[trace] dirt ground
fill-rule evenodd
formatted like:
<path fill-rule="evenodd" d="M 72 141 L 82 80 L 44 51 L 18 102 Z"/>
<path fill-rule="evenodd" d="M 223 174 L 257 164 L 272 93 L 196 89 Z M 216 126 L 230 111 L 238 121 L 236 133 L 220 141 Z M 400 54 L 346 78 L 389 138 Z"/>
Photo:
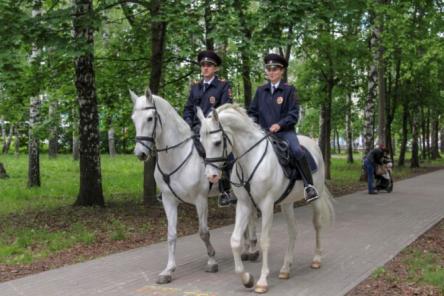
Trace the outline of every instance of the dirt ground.
<path fill-rule="evenodd" d="M 90 212 L 79 212 L 76 208 L 70 207 L 61 208 L 51 212 L 37 212 L 20 215 L 10 215 L 4 218 L 18 227 L 34 226 L 55 230 L 66 228 L 77 221 L 87 221 L 87 225 L 92 225 L 98 236 L 95 243 L 88 245 L 77 245 L 67 250 L 53 254 L 46 258 L 31 264 L 15 265 L 0 264 L 0 282 L 6 281 L 71 264 L 159 242 L 165 240 L 167 230 L 165 216 L 160 204 L 153 207 L 148 207 L 134 203 L 127 203 L 123 204 L 109 204 L 105 209 L 97 208 L 92 216 Z M 370 277 L 347 295 L 441 295 L 439 291 L 423 284 L 412 282 L 406 275 L 406 267 L 403 263 L 403 257 L 406 251 L 403 251 L 389 263 L 385 268 L 399 280 L 395 282 L 381 278 Z M 416 248 L 426 251 L 432 250 L 438 254 L 440 258 L 444 258 L 444 227 L 437 225 L 412 244 Z M 209 224 L 211 229 L 234 223 L 234 208 L 219 208 L 216 203 L 216 199 L 210 199 L 209 204 Z M 182 236 L 196 233 L 198 225 L 194 207 L 187 205 L 180 205 L 179 212 L 178 235 Z M 110 216 L 114 219 L 118 219 L 131 226 L 130 232 L 124 240 L 113 241 L 107 234 L 106 223 Z M 350 186 L 337 188 L 332 185 L 328 186 L 336 198 L 366 188 L 366 183 L 356 183 Z M 410 177 L 429 172 L 438 168 L 416 170 Z M 151 226 L 151 231 L 142 232 L 137 230 L 146 227 L 147 223 Z M 0 225 L 5 221 L 0 221 Z"/>

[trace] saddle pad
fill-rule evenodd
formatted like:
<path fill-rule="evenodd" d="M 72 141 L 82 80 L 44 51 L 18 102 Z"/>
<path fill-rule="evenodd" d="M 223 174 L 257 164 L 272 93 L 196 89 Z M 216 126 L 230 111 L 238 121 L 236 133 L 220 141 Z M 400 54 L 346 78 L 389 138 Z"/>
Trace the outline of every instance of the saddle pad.
<path fill-rule="evenodd" d="M 290 179 L 300 180 L 302 179 L 298 169 L 294 167 L 295 161 L 293 156 L 290 156 L 289 149 L 288 145 L 285 140 L 281 140 L 273 137 L 271 142 L 280 164 L 283 170 L 286 177 Z M 311 154 L 305 147 L 301 145 L 301 147 L 304 151 L 312 173 L 315 173 L 318 169 L 314 158 Z"/>

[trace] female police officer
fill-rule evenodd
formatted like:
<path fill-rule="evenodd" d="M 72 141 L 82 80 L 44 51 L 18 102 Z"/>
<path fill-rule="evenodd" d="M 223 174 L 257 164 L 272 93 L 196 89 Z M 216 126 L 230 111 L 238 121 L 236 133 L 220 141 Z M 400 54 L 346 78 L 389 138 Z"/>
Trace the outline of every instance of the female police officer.
<path fill-rule="evenodd" d="M 300 172 L 303 178 L 305 190 L 305 195 L 306 202 L 310 202 L 318 198 L 318 193 L 316 189 L 313 185 L 313 178 L 304 151 L 300 146 L 294 129 L 299 117 L 299 100 L 295 88 L 281 81 L 285 70 L 288 64 L 285 58 L 277 54 L 268 54 L 264 59 L 266 73 L 269 83 L 259 87 L 249 108 L 248 113 L 262 128 L 276 134 L 280 138 L 285 139 L 288 143 L 293 157 L 296 161 L 296 165 Z"/>

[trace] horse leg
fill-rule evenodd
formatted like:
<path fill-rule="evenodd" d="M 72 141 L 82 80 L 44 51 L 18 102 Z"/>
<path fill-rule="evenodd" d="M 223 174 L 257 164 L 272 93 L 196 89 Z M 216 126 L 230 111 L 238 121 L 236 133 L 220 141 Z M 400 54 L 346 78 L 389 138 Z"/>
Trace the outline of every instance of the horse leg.
<path fill-rule="evenodd" d="M 196 208 L 198 216 L 199 224 L 199 234 L 206 247 L 209 258 L 207 264 L 206 271 L 213 273 L 218 271 L 218 264 L 215 258 L 215 251 L 210 241 L 210 234 L 208 228 L 208 201 L 206 197 L 198 196 L 196 203 Z"/>
<path fill-rule="evenodd" d="M 248 227 L 244 234 L 244 248 L 241 257 L 243 261 L 249 260 L 250 261 L 255 261 L 258 259 L 259 255 L 259 251 L 257 245 L 256 225 L 257 217 L 257 212 L 256 208 L 253 207 L 248 224 Z"/>
<path fill-rule="evenodd" d="M 279 274 L 279 279 L 289 279 L 290 268 L 293 263 L 294 251 L 296 236 L 297 235 L 296 224 L 294 213 L 293 203 L 286 204 L 282 204 L 281 207 L 283 213 L 286 219 L 288 229 L 288 233 L 289 241 L 287 250 L 285 255 L 284 262 Z"/>
<path fill-rule="evenodd" d="M 316 245 L 315 253 L 311 266 L 314 269 L 319 269 L 321 266 L 322 250 L 320 237 L 321 231 L 322 222 L 321 219 L 321 200 L 317 200 L 312 203 L 313 205 L 313 209 L 314 213 L 313 218 L 313 224 L 315 229 Z"/>
<path fill-rule="evenodd" d="M 262 266 L 260 278 L 256 284 L 255 291 L 257 293 L 266 293 L 268 290 L 268 285 L 267 278 L 269 274 L 268 255 L 270 244 L 270 231 L 272 226 L 273 220 L 273 208 L 274 210 L 273 202 L 273 198 L 270 196 L 266 196 L 263 202 L 260 207 L 262 214 L 262 227 L 261 238 L 260 242 L 262 254 Z"/>
<path fill-rule="evenodd" d="M 177 236 L 177 202 L 171 196 L 167 196 L 164 192 L 163 195 L 162 202 L 167 217 L 168 225 L 168 262 L 166 267 L 159 275 L 158 279 L 155 283 L 161 284 L 165 284 L 171 282 L 172 278 L 172 274 L 175 270 L 176 266 L 175 257 L 176 244 Z"/>
<path fill-rule="evenodd" d="M 230 241 L 234 259 L 235 267 L 235 272 L 240 275 L 241 281 L 246 288 L 251 288 L 254 284 L 254 278 L 247 272 L 245 272 L 243 263 L 241 259 L 242 239 L 244 233 L 246 229 L 250 215 L 251 210 L 250 205 L 247 204 L 242 200 L 238 198 L 238 201 L 236 207 L 235 226 Z"/>

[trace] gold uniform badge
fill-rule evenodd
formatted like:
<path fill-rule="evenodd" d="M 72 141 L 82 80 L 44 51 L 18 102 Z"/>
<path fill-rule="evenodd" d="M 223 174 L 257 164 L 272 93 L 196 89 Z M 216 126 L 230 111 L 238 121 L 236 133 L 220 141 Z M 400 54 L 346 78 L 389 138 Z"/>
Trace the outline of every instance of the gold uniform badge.
<path fill-rule="evenodd" d="M 214 96 L 210 96 L 209 99 L 209 101 L 213 106 L 216 102 L 216 98 Z"/>
<path fill-rule="evenodd" d="M 281 104 L 282 104 L 284 99 L 282 98 L 284 97 L 281 96 L 277 97 L 276 102 L 276 103 L 280 105 Z"/>

